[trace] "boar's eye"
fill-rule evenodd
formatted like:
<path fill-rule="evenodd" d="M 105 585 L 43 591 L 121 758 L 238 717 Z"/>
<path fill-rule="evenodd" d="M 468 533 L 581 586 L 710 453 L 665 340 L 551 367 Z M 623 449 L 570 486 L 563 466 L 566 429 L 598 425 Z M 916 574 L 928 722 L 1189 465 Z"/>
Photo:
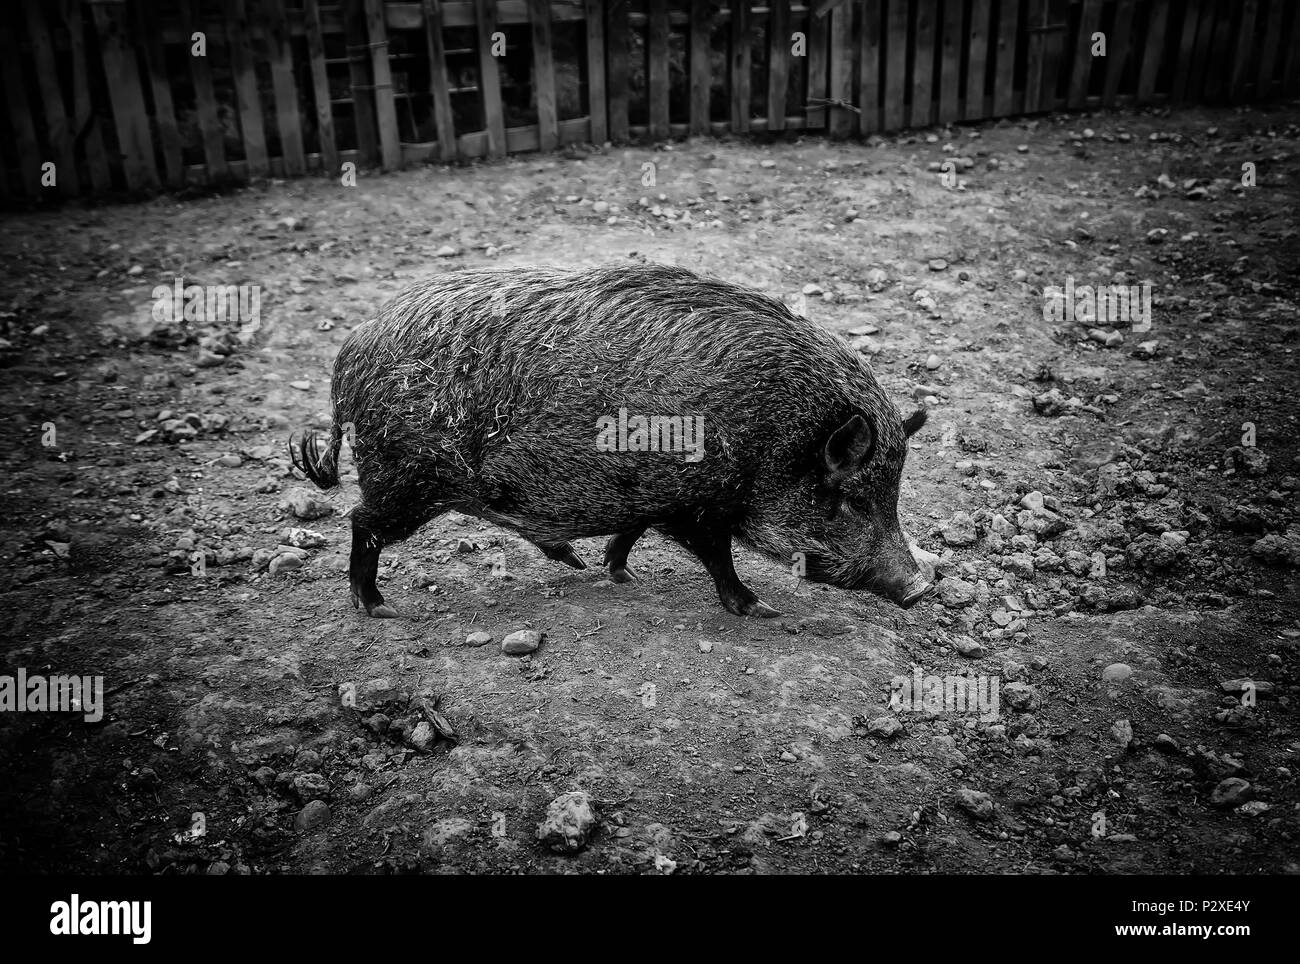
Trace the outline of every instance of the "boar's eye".
<path fill-rule="evenodd" d="M 907 437 L 911 437 L 924 426 L 928 416 L 928 410 L 923 408 L 919 408 L 915 410 L 903 420 L 902 426 Z"/>
<path fill-rule="evenodd" d="M 851 419 L 833 433 L 825 444 L 823 455 L 827 471 L 826 484 L 832 488 L 836 488 L 859 471 L 869 460 L 875 445 L 875 433 L 869 423 L 859 415 L 854 415 Z"/>

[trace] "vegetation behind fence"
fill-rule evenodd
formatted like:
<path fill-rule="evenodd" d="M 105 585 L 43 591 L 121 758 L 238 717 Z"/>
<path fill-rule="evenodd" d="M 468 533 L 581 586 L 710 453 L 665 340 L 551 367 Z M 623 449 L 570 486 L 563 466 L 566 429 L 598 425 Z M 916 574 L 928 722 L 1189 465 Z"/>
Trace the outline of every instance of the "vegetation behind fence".
<path fill-rule="evenodd" d="M 723 133 L 817 130 L 838 137 L 1097 105 L 1256 102 L 1300 93 L 1300 4 L 1292 0 L 837 0 L 756 5 L 749 0 L 422 0 L 415 2 L 288 0 L 14 0 L 0 42 L 3 101 L 0 196 L 144 191 L 340 169 L 347 162 L 390 169 L 431 160 L 447 162 L 583 143 Z"/>

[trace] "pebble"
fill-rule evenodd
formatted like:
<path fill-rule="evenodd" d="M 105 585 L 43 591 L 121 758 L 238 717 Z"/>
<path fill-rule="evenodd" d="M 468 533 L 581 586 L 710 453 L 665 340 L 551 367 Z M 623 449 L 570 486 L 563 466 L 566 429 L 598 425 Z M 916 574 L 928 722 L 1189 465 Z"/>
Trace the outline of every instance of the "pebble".
<path fill-rule="evenodd" d="M 309 521 L 331 515 L 334 511 L 333 506 L 303 488 L 296 488 L 287 494 L 280 504 L 281 509 L 290 511 L 297 518 Z"/>
<path fill-rule="evenodd" d="M 271 559 L 268 568 L 270 575 L 274 576 L 280 573 L 302 569 L 305 564 L 303 558 L 291 553 L 283 553 Z"/>
<path fill-rule="evenodd" d="M 930 354 L 925 363 L 926 369 L 932 371 L 936 370 L 943 364 L 936 354 Z"/>
<path fill-rule="evenodd" d="M 986 653 L 985 647 L 978 641 L 968 636 L 959 636 L 954 641 L 954 646 L 958 653 L 963 656 L 969 658 L 982 658 Z"/>
<path fill-rule="evenodd" d="M 227 454 L 222 456 L 217 460 L 217 464 L 229 468 L 237 468 L 243 464 L 243 460 L 239 455 L 233 454 Z"/>
<path fill-rule="evenodd" d="M 435 256 L 443 258 L 448 257 L 453 257 L 458 254 L 458 250 L 456 247 L 449 245 L 444 245 L 436 249 Z"/>
<path fill-rule="evenodd" d="M 526 629 L 511 633 L 502 640 L 501 652 L 507 655 L 521 655 L 533 652 L 538 648 L 542 639 L 542 633 L 536 630 Z"/>
<path fill-rule="evenodd" d="M 1211 802 L 1214 806 L 1224 808 L 1236 807 L 1246 802 L 1252 794 L 1252 785 L 1247 781 L 1238 777 L 1230 777 L 1221 781 L 1214 789 L 1211 794 Z"/>
<path fill-rule="evenodd" d="M 1113 739 L 1122 746 L 1127 748 L 1133 739 L 1133 730 L 1130 721 L 1126 719 L 1122 719 L 1116 721 L 1112 726 L 1110 732 Z"/>
<path fill-rule="evenodd" d="M 698 646 L 699 652 L 707 654 L 712 652 L 714 645 L 713 641 L 699 641 Z"/>
<path fill-rule="evenodd" d="M 1101 676 L 1103 681 L 1113 683 L 1119 683 L 1127 680 L 1133 675 L 1133 668 L 1127 664 L 1121 663 L 1114 663 L 1107 666 L 1102 672 Z"/>
<path fill-rule="evenodd" d="M 891 739 L 903 730 L 903 724 L 894 716 L 883 716 L 870 721 L 867 726 L 867 734 L 886 739 Z"/>
<path fill-rule="evenodd" d="M 961 547 L 974 545 L 978 539 L 974 520 L 968 512 L 958 511 L 941 527 L 941 535 L 948 546 Z"/>
<path fill-rule="evenodd" d="M 428 753 L 436 742 L 438 733 L 428 721 L 420 721 L 413 729 L 408 739 L 409 744 L 420 753 Z"/>
<path fill-rule="evenodd" d="M 931 271 L 940 272 L 946 270 L 948 266 L 947 260 L 939 258 L 929 260 L 928 266 Z"/>
<path fill-rule="evenodd" d="M 282 530 L 279 537 L 281 545 L 303 549 L 319 548 L 327 544 L 327 538 L 321 533 L 301 528 L 294 527 Z"/>
<path fill-rule="evenodd" d="M 486 645 L 492 641 L 491 634 L 481 630 L 468 634 L 466 638 L 465 645 L 472 647 L 478 647 Z"/>
<path fill-rule="evenodd" d="M 309 802 L 294 816 L 294 828 L 299 831 L 307 831 L 315 829 L 329 823 L 331 819 L 331 815 L 328 805 L 322 800 L 317 799 Z"/>
<path fill-rule="evenodd" d="M 943 605 L 949 608 L 960 608 L 972 604 L 975 600 L 975 586 L 957 577 L 946 577 L 939 584 L 939 597 Z"/>

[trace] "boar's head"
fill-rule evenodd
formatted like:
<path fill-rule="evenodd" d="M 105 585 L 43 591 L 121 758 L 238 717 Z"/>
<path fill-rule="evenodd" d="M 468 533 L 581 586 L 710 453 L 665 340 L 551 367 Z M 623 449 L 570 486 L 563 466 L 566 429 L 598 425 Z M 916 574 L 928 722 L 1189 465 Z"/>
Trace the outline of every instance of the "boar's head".
<path fill-rule="evenodd" d="M 906 543 L 897 514 L 900 481 L 909 437 L 923 426 L 927 413 L 921 409 L 902 420 L 891 404 L 879 410 L 851 416 L 832 427 L 806 455 L 803 474 L 772 486 L 756 500 L 755 513 L 742 538 L 776 558 L 792 560 L 795 572 L 811 580 L 856 590 L 869 589 L 907 608 L 929 593 L 934 586 L 923 576 Z"/>

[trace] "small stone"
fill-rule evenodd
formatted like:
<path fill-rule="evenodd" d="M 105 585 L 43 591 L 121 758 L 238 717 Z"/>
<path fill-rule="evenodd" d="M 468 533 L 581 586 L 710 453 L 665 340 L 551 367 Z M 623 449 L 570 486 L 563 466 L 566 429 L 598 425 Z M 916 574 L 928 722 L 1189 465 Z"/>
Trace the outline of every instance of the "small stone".
<path fill-rule="evenodd" d="M 960 608 L 972 604 L 975 599 L 975 586 L 957 577 L 950 576 L 942 580 L 939 584 L 939 594 L 941 603 L 948 608 Z"/>
<path fill-rule="evenodd" d="M 268 568 L 270 575 L 275 576 L 282 572 L 287 572 L 302 569 L 305 565 L 304 561 L 300 556 L 290 553 L 282 553 L 271 559 Z"/>
<path fill-rule="evenodd" d="M 542 635 L 538 630 L 526 629 L 511 633 L 502 640 L 501 651 L 507 655 L 521 655 L 533 652 L 538 648 L 542 639 Z"/>
<path fill-rule="evenodd" d="M 1133 673 L 1132 667 L 1127 664 L 1121 663 L 1114 663 L 1107 666 L 1102 672 L 1102 680 L 1111 683 L 1120 683 L 1125 681 L 1131 677 Z"/>
<path fill-rule="evenodd" d="M 301 528 L 294 527 L 282 530 L 279 537 L 282 545 L 303 549 L 319 548 L 327 544 L 327 538 L 321 533 Z"/>
<path fill-rule="evenodd" d="M 891 848 L 897 847 L 903 839 L 900 832 L 892 830 L 883 835 L 881 842 L 883 846 Z"/>
<path fill-rule="evenodd" d="M 595 818 L 589 796 L 583 791 L 573 791 L 559 796 L 549 803 L 544 819 L 537 825 L 536 838 L 557 853 L 576 853 L 584 847 L 595 824 Z"/>
<path fill-rule="evenodd" d="M 492 641 L 491 634 L 481 630 L 468 634 L 464 645 L 472 647 L 480 647 L 486 645 Z"/>
<path fill-rule="evenodd" d="M 1251 783 L 1239 777 L 1230 777 L 1221 781 L 1214 789 L 1211 794 L 1211 802 L 1215 807 L 1228 808 L 1235 807 L 1245 803 L 1253 793 Z"/>
<path fill-rule="evenodd" d="M 309 521 L 331 515 L 334 511 L 333 506 L 302 488 L 296 488 L 287 494 L 286 498 L 280 502 L 280 509 L 289 511 L 296 517 L 305 521 Z"/>
<path fill-rule="evenodd" d="M 292 779 L 292 790 L 303 801 L 322 800 L 328 797 L 330 792 L 328 782 L 324 776 L 318 773 L 297 773 Z"/>
<path fill-rule="evenodd" d="M 456 551 L 461 554 L 473 552 L 475 548 L 474 543 L 469 540 L 460 537 L 457 541 Z"/>
<path fill-rule="evenodd" d="M 1039 706 L 1039 697 L 1036 688 L 1032 685 L 1020 682 L 1014 682 L 1005 685 L 1002 689 L 1002 695 L 1010 707 L 1017 712 L 1031 712 Z"/>
<path fill-rule="evenodd" d="M 941 362 L 937 355 L 933 354 L 930 354 L 925 363 L 926 370 L 934 371 L 941 367 Z"/>
<path fill-rule="evenodd" d="M 435 256 L 442 258 L 453 257 L 458 254 L 458 250 L 456 247 L 449 245 L 444 245 L 436 249 Z"/>
<path fill-rule="evenodd" d="M 426 721 L 420 721 L 413 729 L 408 739 L 409 744 L 420 753 L 429 753 L 436 742 L 437 733 L 433 726 Z"/>
<path fill-rule="evenodd" d="M 903 724 L 894 716 L 883 716 L 870 721 L 867 726 L 867 734 L 884 739 L 891 739 L 903 730 Z"/>
<path fill-rule="evenodd" d="M 713 641 L 705 641 L 703 640 L 698 642 L 698 646 L 699 652 L 707 654 L 712 652 L 714 645 Z"/>
<path fill-rule="evenodd" d="M 973 545 L 977 542 L 977 534 L 974 521 L 970 514 L 964 511 L 958 511 L 944 524 L 941 530 L 941 534 L 946 544 L 955 547 L 963 547 Z"/>
<path fill-rule="evenodd" d="M 984 656 L 986 652 L 985 648 L 981 643 L 969 636 L 960 636 L 954 639 L 954 647 L 961 656 L 969 658 L 980 658 Z"/>
<path fill-rule="evenodd" d="M 929 260 L 928 266 L 931 271 L 940 272 L 946 270 L 948 266 L 947 260 L 939 258 Z"/>
<path fill-rule="evenodd" d="M 294 817 L 294 828 L 299 831 L 309 831 L 328 824 L 332 818 L 328 805 L 322 800 L 316 799 L 307 803 Z"/>
<path fill-rule="evenodd" d="M 1045 498 L 1042 492 L 1035 490 L 1026 494 L 1019 500 L 1019 504 L 1022 508 L 1032 510 L 1041 510 L 1045 508 Z"/>
<path fill-rule="evenodd" d="M 1112 726 L 1110 732 L 1113 739 L 1123 747 L 1127 748 L 1133 739 L 1133 732 L 1130 720 L 1122 719 L 1115 722 Z"/>
<path fill-rule="evenodd" d="M 229 468 L 237 468 L 243 464 L 243 460 L 239 455 L 233 454 L 227 454 L 222 456 L 217 460 L 217 464 Z"/>

